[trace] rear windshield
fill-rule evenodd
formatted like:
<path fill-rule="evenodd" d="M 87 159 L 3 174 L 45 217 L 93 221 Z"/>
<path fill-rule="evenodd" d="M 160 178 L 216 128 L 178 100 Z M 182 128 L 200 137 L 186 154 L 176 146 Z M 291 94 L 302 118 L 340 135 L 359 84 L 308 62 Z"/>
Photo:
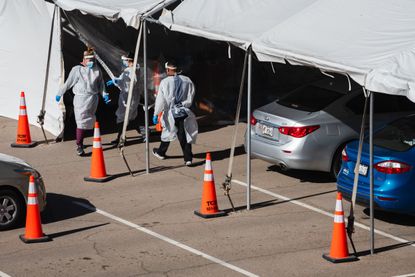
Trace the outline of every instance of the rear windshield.
<path fill-rule="evenodd" d="M 278 100 L 277 101 L 278 104 L 295 109 L 310 112 L 315 112 L 321 110 L 325 108 L 333 102 L 343 96 L 344 94 L 334 91 L 316 86 L 311 85 L 299 89 L 294 91 Z"/>
<path fill-rule="evenodd" d="M 374 134 L 374 144 L 381 147 L 392 150 L 401 152 L 406 151 L 413 147 L 415 144 L 415 117 L 406 117 L 395 121 L 389 124 L 378 132 Z"/>

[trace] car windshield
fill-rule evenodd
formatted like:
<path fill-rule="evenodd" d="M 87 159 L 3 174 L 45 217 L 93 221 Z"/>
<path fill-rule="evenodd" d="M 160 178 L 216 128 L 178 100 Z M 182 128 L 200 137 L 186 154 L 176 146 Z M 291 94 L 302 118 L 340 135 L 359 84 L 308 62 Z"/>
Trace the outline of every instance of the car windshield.
<path fill-rule="evenodd" d="M 379 131 L 375 133 L 373 139 L 374 145 L 382 147 L 388 149 L 401 152 L 407 151 L 415 145 L 415 118 L 412 116 L 408 117 L 402 118 L 391 123 Z"/>
<path fill-rule="evenodd" d="M 295 109 L 310 112 L 315 112 L 321 110 L 325 108 L 333 102 L 343 96 L 344 94 L 324 88 L 319 87 L 314 85 L 311 85 L 298 89 L 276 101 L 278 104 Z"/>

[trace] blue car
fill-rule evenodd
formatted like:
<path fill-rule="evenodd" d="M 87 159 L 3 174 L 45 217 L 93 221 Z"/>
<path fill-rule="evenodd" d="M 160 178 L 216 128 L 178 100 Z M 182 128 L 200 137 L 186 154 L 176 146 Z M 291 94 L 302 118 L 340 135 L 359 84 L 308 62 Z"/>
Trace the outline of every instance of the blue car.
<path fill-rule="evenodd" d="M 415 203 L 414 199 L 415 193 L 415 115 L 411 115 L 392 122 L 375 132 L 374 137 L 374 207 L 376 209 L 399 213 L 410 214 L 415 215 Z M 354 178 L 354 169 L 356 164 L 359 141 L 355 140 L 347 144 L 342 153 L 342 165 L 337 180 L 337 187 L 346 199 L 351 200 Z M 361 162 L 359 168 L 359 178 L 356 202 L 361 205 L 369 207 L 369 189 L 370 185 L 369 180 L 369 145 L 367 139 L 363 146 Z"/>

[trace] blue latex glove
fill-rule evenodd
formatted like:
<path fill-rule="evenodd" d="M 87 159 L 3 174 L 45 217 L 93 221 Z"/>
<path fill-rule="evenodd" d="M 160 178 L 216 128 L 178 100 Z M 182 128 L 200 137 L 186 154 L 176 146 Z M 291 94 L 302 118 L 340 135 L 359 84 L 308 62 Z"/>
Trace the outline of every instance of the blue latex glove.
<path fill-rule="evenodd" d="M 56 98 L 56 102 L 60 102 L 61 96 L 57 95 L 56 94 L 55 100 Z"/>
<path fill-rule="evenodd" d="M 152 119 L 154 125 L 156 125 L 158 122 L 158 116 L 156 115 L 154 115 Z"/>
<path fill-rule="evenodd" d="M 107 93 L 108 94 L 103 94 L 103 99 L 106 105 L 107 104 L 111 102 L 111 100 L 109 97 L 109 94 Z"/>
<path fill-rule="evenodd" d="M 115 85 L 119 82 L 118 81 L 117 79 L 112 79 L 114 80 L 110 80 L 106 82 L 106 86 L 109 86 L 107 87 Z"/>

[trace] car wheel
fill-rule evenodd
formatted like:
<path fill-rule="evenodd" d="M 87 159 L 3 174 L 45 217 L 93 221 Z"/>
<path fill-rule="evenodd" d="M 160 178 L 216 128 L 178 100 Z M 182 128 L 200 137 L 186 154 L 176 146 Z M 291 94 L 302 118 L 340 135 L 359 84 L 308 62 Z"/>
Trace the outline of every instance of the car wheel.
<path fill-rule="evenodd" d="M 11 190 L 1 190 L 0 193 L 0 230 L 4 230 L 13 228 L 19 226 L 22 221 L 24 213 L 24 204 L 22 198 L 15 192 Z"/>
<path fill-rule="evenodd" d="M 332 176 L 336 179 L 340 171 L 342 163 L 342 159 L 341 154 L 344 147 L 345 146 L 340 146 L 336 151 L 333 157 L 331 171 Z"/>

